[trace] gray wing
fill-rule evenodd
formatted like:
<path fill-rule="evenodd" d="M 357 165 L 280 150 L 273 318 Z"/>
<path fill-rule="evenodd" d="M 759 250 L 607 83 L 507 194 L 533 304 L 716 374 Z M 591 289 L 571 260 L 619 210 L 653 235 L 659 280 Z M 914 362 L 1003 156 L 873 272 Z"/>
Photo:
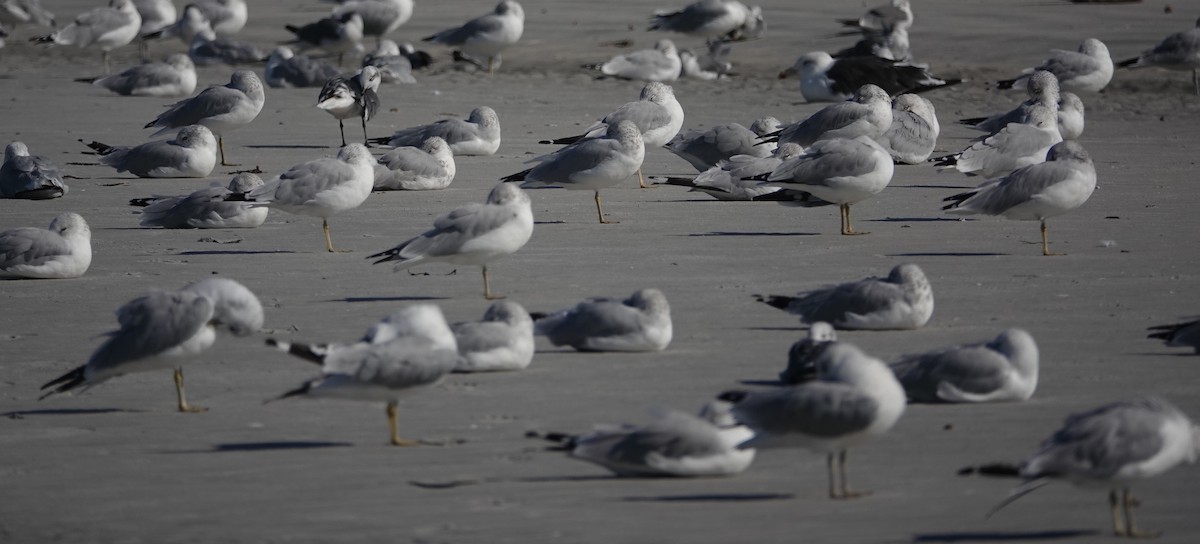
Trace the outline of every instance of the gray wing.
<path fill-rule="evenodd" d="M 352 377 L 356 382 L 381 386 L 391 389 L 402 389 L 434 383 L 457 365 L 458 351 L 438 347 L 426 338 L 409 336 L 396 338 L 385 343 L 370 345 L 359 343 L 349 349 L 336 351 L 325 359 L 323 372 L 327 375 L 346 375 Z"/>
<path fill-rule="evenodd" d="M 727 11 L 720 0 L 705 0 L 693 3 L 678 11 L 657 14 L 653 17 L 651 30 L 665 30 L 683 33 L 688 33 L 697 31 L 715 19 L 726 15 Z"/>
<path fill-rule="evenodd" d="M 67 39 L 69 44 L 84 45 L 93 43 L 101 36 L 113 30 L 131 23 L 129 16 L 112 8 L 96 8 L 77 17 L 74 23 L 59 31 L 59 36 Z"/>
<path fill-rule="evenodd" d="M 936 136 L 932 127 L 926 120 L 911 112 L 905 111 L 893 111 L 893 122 L 884 135 L 887 145 L 883 146 L 896 158 L 904 157 L 908 158 L 919 157 L 916 162 L 923 162 L 932 152 L 936 144 Z"/>
<path fill-rule="evenodd" d="M 824 321 L 837 324 L 845 321 L 848 314 L 863 315 L 885 310 L 891 307 L 898 301 L 904 300 L 904 291 L 902 286 L 894 284 L 875 278 L 869 278 L 856 282 L 848 283 L 803 294 L 789 305 L 788 310 L 794 313 L 801 313 L 807 322 Z"/>
<path fill-rule="evenodd" d="M 1109 479 L 1127 465 L 1147 460 L 1160 453 L 1164 444 L 1160 431 L 1167 412 L 1153 398 L 1115 403 L 1069 417 L 1063 427 L 1043 443 L 1041 450 L 1023 463 L 1023 477 L 1027 469 L 1031 473 L 1026 477 L 1061 476 L 1079 475 L 1099 479 Z"/>
<path fill-rule="evenodd" d="M 1008 125 L 1012 123 L 1024 123 L 1027 119 L 1027 106 L 1023 102 L 1022 104 L 1007 112 L 994 115 L 975 125 L 974 128 L 993 134 L 1003 129 Z"/>
<path fill-rule="evenodd" d="M 758 141 L 758 136 L 740 124 L 732 123 L 717 126 L 705 132 L 696 131 L 686 135 L 679 135 L 665 146 L 671 151 L 685 160 L 701 171 L 716 165 L 721 161 L 739 155 L 747 155 L 753 157 L 765 157 L 771 153 L 767 146 L 755 145 Z"/>
<path fill-rule="evenodd" d="M 229 211 L 240 211 L 244 203 L 225 202 L 224 198 L 231 193 L 227 188 L 213 185 L 194 192 L 187 196 L 169 197 L 157 200 L 143 210 L 140 222 L 140 226 L 161 226 L 165 228 L 193 228 L 195 222 L 222 218 Z"/>
<path fill-rule="evenodd" d="M 267 77 L 271 79 L 281 79 L 296 87 L 311 87 L 322 86 L 328 81 L 338 76 L 338 69 L 330 64 L 303 56 L 297 55 L 269 67 L 273 70 Z"/>
<path fill-rule="evenodd" d="M 53 163 L 41 156 L 17 156 L 0 166 L 0 196 L 12 197 L 20 193 L 53 187 L 61 188 L 65 194 L 66 186 L 62 180 L 62 174 Z"/>
<path fill-rule="evenodd" d="M 213 303 L 211 299 L 193 293 L 153 291 L 122 306 L 117 312 L 120 329 L 91 356 L 87 364 L 89 375 L 99 372 L 120 374 L 119 368 L 121 364 L 158 355 L 177 346 L 195 335 L 213 316 Z"/>
<path fill-rule="evenodd" d="M 9 230 L 0 234 L 0 271 L 22 265 L 38 266 L 55 257 L 70 254 L 70 248 L 60 235 L 45 229 L 28 227 Z"/>
<path fill-rule="evenodd" d="M 454 324 L 451 328 L 454 334 L 460 353 L 468 353 L 483 352 L 508 346 L 512 343 L 513 334 L 512 327 L 506 323 L 487 321 L 485 322 L 467 322 Z"/>
<path fill-rule="evenodd" d="M 641 330 L 643 315 L 636 309 L 626 306 L 619 301 L 607 300 L 595 300 L 582 303 L 571 309 L 546 317 L 535 322 L 536 333 L 547 336 L 554 345 L 568 345 L 577 347 L 590 338 L 618 336 Z"/>
<path fill-rule="evenodd" d="M 440 176 L 445 174 L 445 168 L 434 156 L 416 147 L 407 146 L 394 149 L 378 158 L 378 163 L 393 171 L 402 170 L 420 176 Z"/>
<path fill-rule="evenodd" d="M 322 158 L 294 166 L 274 180 L 252 190 L 247 195 L 250 200 L 265 202 L 275 202 L 291 205 L 300 205 L 312 201 L 320 193 L 338 186 L 344 182 L 355 178 L 356 171 L 347 164 L 335 158 Z"/>
<path fill-rule="evenodd" d="M 254 45 L 223 38 L 205 41 L 197 40 L 192 43 L 188 54 L 198 63 L 215 60 L 231 65 L 251 64 L 264 61 L 268 56 L 266 52 Z"/>
<path fill-rule="evenodd" d="M 621 145 L 617 140 L 606 138 L 582 140 L 546 156 L 544 160 L 530 171 L 524 178 L 529 181 L 540 181 L 550 183 L 566 181 L 570 181 L 574 175 L 580 172 L 593 169 L 615 155 L 622 152 Z"/>
<path fill-rule="evenodd" d="M 968 167 L 974 171 L 991 171 L 1019 159 L 1049 148 L 1056 142 L 1052 134 L 1029 125 L 1013 123 L 996 134 L 988 137 L 963 151 L 958 159 L 958 164 Z"/>
<path fill-rule="evenodd" d="M 113 167 L 119 172 L 128 171 L 138 176 L 145 177 L 154 169 L 164 167 L 179 167 L 187 160 L 187 153 L 182 147 L 163 141 L 153 141 L 130 148 L 122 148 L 100 158 L 100 162 Z"/>
<path fill-rule="evenodd" d="M 923 402 L 936 402 L 946 400 L 938 396 L 939 388 L 944 383 L 966 393 L 984 395 L 991 393 L 1005 386 L 1007 376 L 1011 367 L 1006 357 L 982 344 L 960 346 L 937 352 L 908 356 L 890 365 L 911 400 Z"/>
<path fill-rule="evenodd" d="M 1051 56 L 1033 70 L 1043 70 L 1051 72 L 1060 80 L 1067 80 L 1089 74 L 1100 69 L 1100 61 L 1089 56 L 1075 51 L 1053 50 Z"/>
<path fill-rule="evenodd" d="M 846 384 L 827 382 L 812 382 L 797 386 L 765 391 L 755 391 L 733 406 L 733 414 L 738 420 L 757 432 L 769 435 L 784 435 L 792 433 L 799 433 L 811 436 L 832 438 L 864 430 L 872 424 L 879 406 L 875 400 Z"/>
<path fill-rule="evenodd" d="M 178 71 L 170 65 L 162 62 L 151 62 L 130 68 L 119 74 L 102 78 L 96 81 L 96 84 L 122 95 L 129 95 L 140 89 L 178 83 L 180 79 Z"/>
<path fill-rule="evenodd" d="M 502 19 L 492 14 L 488 14 L 471 20 L 459 27 L 445 30 L 438 33 L 431 37 L 431 41 L 448 45 L 461 45 L 469 40 L 482 38 L 503 31 L 503 23 Z"/>
<path fill-rule="evenodd" d="M 421 145 L 428 137 L 437 136 L 442 137 L 447 143 L 452 145 L 459 142 L 478 138 L 479 132 L 479 125 L 458 119 L 444 119 L 430 124 L 398 130 L 392 137 L 390 144 L 394 146 L 409 146 L 416 147 Z"/>
<path fill-rule="evenodd" d="M 1200 30 L 1193 29 L 1191 30 L 1170 35 L 1154 47 L 1141 55 L 1142 59 L 1151 63 L 1167 65 L 1182 64 L 1189 61 L 1200 49 Z"/>
<path fill-rule="evenodd" d="M 990 215 L 998 215 L 1014 207 L 1028 202 L 1050 187 L 1072 176 L 1076 167 L 1066 162 L 1052 161 L 1028 166 L 1015 170 L 1006 177 L 983 184 L 975 195 L 962 203 L 959 208 L 977 210 Z"/>
<path fill-rule="evenodd" d="M 806 147 L 811 145 L 815 142 L 826 132 L 844 127 L 866 116 L 869 112 L 868 108 L 864 105 L 852 102 L 845 102 L 825 107 L 803 121 L 785 127 L 779 136 L 779 143 L 792 142 Z"/>
<path fill-rule="evenodd" d="M 639 428 L 625 428 L 615 432 L 601 431 L 580 437 L 572 455 L 582 458 L 616 464 L 621 467 L 638 473 L 635 467 L 645 467 L 648 472 L 658 472 L 647 464 L 652 454 L 670 459 L 708 455 L 728 450 L 711 424 L 693 415 L 675 411 L 671 411 L 649 425 Z"/>
<path fill-rule="evenodd" d="M 456 254 L 466 244 L 487 233 L 502 227 L 516 216 L 516 212 L 506 207 L 481 204 L 470 204 L 435 219 L 434 228 L 404 243 L 398 255 L 403 262 L 421 257 L 436 257 Z"/>
<path fill-rule="evenodd" d="M 648 79 L 658 74 L 661 70 L 672 68 L 675 63 L 660 51 L 651 49 L 638 51 L 629 54 L 616 56 L 602 65 L 602 72 L 609 75 L 632 79 Z"/>
<path fill-rule="evenodd" d="M 205 119 L 233 111 L 239 103 L 248 99 L 245 94 L 237 90 L 222 86 L 209 87 L 194 97 L 180 101 L 173 105 L 166 111 L 158 116 L 150 125 L 164 127 L 179 127 L 196 124 Z"/>
<path fill-rule="evenodd" d="M 643 133 L 653 129 L 669 125 L 672 119 L 670 113 L 663 107 L 653 102 L 645 101 L 628 102 L 606 116 L 601 122 L 605 124 L 614 126 L 623 120 L 632 120 L 639 130 Z"/>
<path fill-rule="evenodd" d="M 783 161 L 768 177 L 768 181 L 781 185 L 828 186 L 833 178 L 866 174 L 875 169 L 875 161 L 871 147 L 855 140 L 835 139 L 820 141 L 800 155 Z"/>

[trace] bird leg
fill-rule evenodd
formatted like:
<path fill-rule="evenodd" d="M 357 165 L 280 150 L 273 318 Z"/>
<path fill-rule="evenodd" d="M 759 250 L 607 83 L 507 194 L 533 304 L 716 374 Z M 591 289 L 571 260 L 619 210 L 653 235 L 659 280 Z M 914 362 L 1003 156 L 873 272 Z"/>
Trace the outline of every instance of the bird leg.
<path fill-rule="evenodd" d="M 364 140 L 364 146 L 371 147 L 367 134 L 366 123 L 368 119 L 365 116 L 361 117 L 362 125 Z"/>
<path fill-rule="evenodd" d="M 640 165 L 637 172 L 639 179 L 639 188 L 645 189 L 652 188 L 652 186 L 648 186 L 645 184 L 644 177 Z"/>
<path fill-rule="evenodd" d="M 1109 499 L 1114 534 L 1118 536 L 1124 536 L 1125 532 L 1124 525 L 1122 518 L 1122 510 L 1121 503 L 1118 491 L 1115 488 L 1110 490 Z"/>
<path fill-rule="evenodd" d="M 415 446 L 419 444 L 417 441 L 404 439 L 400 438 L 398 431 L 397 415 L 398 411 L 398 406 L 396 401 L 392 401 L 387 404 L 386 412 L 389 422 L 391 444 L 395 446 Z"/>
<path fill-rule="evenodd" d="M 344 131 L 344 127 L 343 120 L 339 119 L 339 129 L 341 137 L 342 142 L 341 146 L 344 147 L 347 145 L 345 140 Z M 364 122 L 364 136 L 365 134 L 365 120 Z"/>
<path fill-rule="evenodd" d="M 870 491 L 857 492 L 849 490 L 848 481 L 845 471 L 847 452 L 844 450 L 838 453 L 838 468 L 841 484 L 839 496 L 834 498 L 841 499 L 851 499 L 858 498 L 870 495 Z"/>
<path fill-rule="evenodd" d="M 323 219 L 323 230 L 327 246 L 327 251 L 331 253 L 343 253 L 350 252 L 350 250 L 339 250 L 334 248 L 331 241 L 330 232 L 330 228 L 328 224 L 327 219 Z"/>
<path fill-rule="evenodd" d="M 1043 219 L 1041 222 L 1041 232 L 1043 251 L 1043 256 L 1061 256 L 1066 254 L 1058 253 L 1053 253 L 1049 251 L 1047 231 L 1047 227 L 1046 223 Z"/>
<path fill-rule="evenodd" d="M 620 223 L 617 221 L 610 221 L 605 219 L 602 209 L 601 201 L 599 192 L 597 189 L 594 193 L 594 198 L 596 205 L 600 224 L 611 224 Z"/>
<path fill-rule="evenodd" d="M 841 235 L 862 235 L 869 234 L 869 232 L 857 232 L 853 230 L 851 223 L 850 208 L 850 204 L 841 204 L 840 209 L 842 220 L 842 226 Z"/>
<path fill-rule="evenodd" d="M 200 413 L 208 411 L 208 407 L 190 406 L 186 400 L 184 388 L 184 380 L 183 373 L 181 368 L 176 368 L 174 372 L 174 379 L 177 391 L 178 401 L 178 411 L 186 413 Z"/>
<path fill-rule="evenodd" d="M 507 298 L 502 295 L 493 295 L 490 290 L 490 285 L 489 280 L 488 269 L 486 265 L 482 265 L 482 273 L 484 285 L 484 295 L 486 300 L 497 300 Z"/>
<path fill-rule="evenodd" d="M 226 162 L 225 154 L 223 146 L 223 137 L 218 136 L 218 140 L 221 160 L 220 163 L 223 166 L 241 166 L 238 164 L 230 163 Z"/>
<path fill-rule="evenodd" d="M 829 497 L 832 499 L 839 499 L 839 487 L 837 480 L 837 457 L 835 453 L 829 453 L 827 457 L 827 468 L 829 483 Z"/>
<path fill-rule="evenodd" d="M 488 73 L 489 77 L 494 77 L 494 72 L 496 63 L 495 62 L 495 56 L 489 56 L 488 61 Z"/>
<path fill-rule="evenodd" d="M 109 52 L 106 50 L 102 50 L 102 59 L 106 75 L 111 73 L 109 58 Z"/>
<path fill-rule="evenodd" d="M 1117 535 L 1132 538 L 1156 538 L 1161 536 L 1162 532 L 1150 531 L 1139 531 L 1136 527 L 1133 514 L 1133 508 L 1137 505 L 1130 488 L 1123 488 L 1122 493 L 1123 511 L 1125 523 L 1125 532 L 1121 534 L 1118 530 Z M 1115 499 L 1115 491 L 1113 491 L 1113 495 L 1112 499 Z M 1116 523 L 1114 520 L 1114 528 L 1116 531 Z"/>

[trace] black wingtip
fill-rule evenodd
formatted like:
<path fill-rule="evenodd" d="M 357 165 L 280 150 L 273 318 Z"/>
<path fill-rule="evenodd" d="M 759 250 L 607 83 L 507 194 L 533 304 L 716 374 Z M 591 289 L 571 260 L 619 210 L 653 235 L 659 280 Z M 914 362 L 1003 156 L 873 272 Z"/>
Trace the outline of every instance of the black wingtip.
<path fill-rule="evenodd" d="M 99 77 L 85 77 L 79 78 L 74 79 L 75 82 L 79 82 L 91 84 L 101 78 Z"/>
<path fill-rule="evenodd" d="M 129 203 L 130 206 L 141 207 L 146 207 L 153 203 L 157 199 L 153 197 L 149 197 L 145 198 L 135 198 L 130 200 Z"/>
<path fill-rule="evenodd" d="M 948 210 L 956 208 L 962 204 L 965 201 L 977 193 L 974 191 L 970 191 L 949 196 L 942 199 L 943 202 L 947 202 L 949 203 L 942 207 L 943 210 Z"/>
<path fill-rule="evenodd" d="M 756 294 L 752 295 L 757 301 L 785 311 L 794 299 L 794 297 L 771 295 L 763 295 Z"/>
<path fill-rule="evenodd" d="M 577 135 L 573 136 L 565 137 L 550 140 L 548 143 L 552 144 L 563 145 L 568 145 L 573 144 L 583 139 L 587 135 Z"/>
<path fill-rule="evenodd" d="M 719 400 L 735 404 L 740 402 L 746 398 L 749 393 L 743 390 L 731 390 L 720 393 L 716 398 Z"/>
<path fill-rule="evenodd" d="M 39 401 L 51 395 L 69 391 L 81 385 L 85 382 L 85 364 L 78 367 L 41 386 L 39 390 L 46 390 L 50 388 L 54 388 L 39 397 Z"/>
<path fill-rule="evenodd" d="M 1019 467 L 1011 463 L 998 462 L 980 465 L 963 467 L 957 471 L 957 475 L 964 476 L 977 475 L 987 477 L 1012 478 L 1017 478 L 1021 477 Z"/>
<path fill-rule="evenodd" d="M 500 181 L 505 182 L 513 182 L 524 181 L 526 176 L 530 173 L 532 169 L 529 169 L 519 172 L 500 178 Z"/>
<path fill-rule="evenodd" d="M 88 147 L 96 152 L 100 155 L 108 155 L 114 151 L 115 147 L 96 141 L 92 141 L 92 142 L 84 144 Z"/>
<path fill-rule="evenodd" d="M 1007 90 L 1012 89 L 1017 79 L 1010 79 L 1008 80 L 1001 80 L 996 82 L 997 89 L 1003 90 Z"/>
<path fill-rule="evenodd" d="M 977 125 L 987 119 L 986 117 L 977 117 L 975 118 L 967 118 L 961 119 L 957 122 L 960 124 L 971 126 Z"/>
<path fill-rule="evenodd" d="M 1141 58 L 1131 58 L 1120 62 L 1116 64 L 1116 67 L 1121 68 L 1126 68 L 1131 67 L 1138 63 Z"/>

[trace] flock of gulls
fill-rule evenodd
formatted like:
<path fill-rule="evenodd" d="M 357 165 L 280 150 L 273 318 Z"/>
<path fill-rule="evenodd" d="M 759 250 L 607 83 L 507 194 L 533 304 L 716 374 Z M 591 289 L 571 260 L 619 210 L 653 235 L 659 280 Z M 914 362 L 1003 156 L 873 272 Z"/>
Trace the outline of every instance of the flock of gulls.
<path fill-rule="evenodd" d="M 766 115 L 747 127 L 737 123 L 684 132 L 684 109 L 668 83 L 681 77 L 730 78 L 729 50 L 739 41 L 762 37 L 766 27 L 762 10 L 733 0 L 702 0 L 681 9 L 653 13 L 649 29 L 705 40 L 704 54 L 678 50 L 671 40 L 588 67 L 605 76 L 647 81 L 638 99 L 620 106 L 579 134 L 546 140 L 562 146 L 499 181 L 483 203 L 469 203 L 435 219 L 431 228 L 368 258 L 401 270 L 435 261 L 481 267 L 484 297 L 495 300 L 487 265 L 521 250 L 535 230 L 528 187 L 592 191 L 599 223 L 608 223 L 599 192 L 632 179 L 684 186 L 722 200 L 765 200 L 796 207 L 838 206 L 841 235 L 867 234 L 853 228 L 851 207 L 885 190 L 897 168 L 926 162 L 984 180 L 976 188 L 944 198 L 948 214 L 981 214 L 1040 223 L 1043 255 L 1051 255 L 1046 220 L 1082 207 L 1097 185 L 1090 153 L 1077 141 L 1084 128 L 1084 98 L 1106 87 L 1118 67 L 1190 70 L 1200 95 L 1200 27 L 1173 34 L 1136 57 L 1114 64 L 1104 43 L 1088 38 L 1074 50 L 1054 50 L 1047 59 L 996 86 L 1026 91 L 1028 98 L 1010 110 L 961 121 L 983 133 L 968 148 L 942 157 L 931 157 L 941 128 L 932 102 L 919 94 L 958 83 L 914 61 L 907 36 L 915 18 L 909 0 L 898 0 L 843 23 L 840 30 L 861 40 L 844 51 L 805 53 L 779 77 L 796 77 L 805 100 L 833 102 L 804 120 L 788 124 Z M 176 37 L 189 51 L 84 81 L 123 96 L 187 97 L 147 120 L 145 127 L 172 138 L 130 145 L 88 144 L 104 165 L 145 178 L 207 177 L 227 161 L 224 138 L 255 120 L 265 104 L 264 82 L 271 87 L 320 87 L 316 106 L 338 120 L 342 146 L 337 155 L 298 163 L 266 181 L 250 172 L 186 195 L 139 198 L 141 226 L 171 228 L 255 228 L 271 210 L 322 218 L 326 250 L 335 252 L 328 219 L 357 208 L 377 190 L 438 190 L 453 182 L 456 156 L 495 154 L 501 141 L 497 111 L 482 105 L 463 120 L 447 119 L 371 139 L 367 126 L 378 110 L 381 84 L 411 83 L 433 56 L 385 38 L 413 17 L 412 0 L 348 0 L 318 21 L 287 26 L 295 38 L 269 52 L 235 38 L 249 16 L 245 0 L 198 0 L 178 12 L 169 0 L 113 0 L 62 25 L 35 0 L 2 0 L 0 24 L 53 27 L 32 41 L 99 51 L 107 70 L 112 49 Z M 722 392 L 697 415 L 667 410 L 648 425 L 601 426 L 586 435 L 545 434 L 572 455 L 626 476 L 707 476 L 736 474 L 749 468 L 757 448 L 795 446 L 827 454 L 830 498 L 857 498 L 846 477 L 847 451 L 895 426 L 909 402 L 968 403 L 1027 400 L 1038 384 L 1038 347 L 1030 333 L 1012 328 L 987 341 L 903 357 L 889 364 L 836 337 L 836 330 L 913 330 L 925 325 L 935 308 L 931 282 L 916 264 L 901 264 L 888 274 L 787 296 L 761 295 L 758 300 L 800 317 L 811 333 L 792 347 L 778 388 Z M 449 324 L 437 305 L 414 304 L 389 315 L 356 340 L 325 344 L 271 338 L 269 345 L 321 367 L 314 378 L 279 395 L 385 401 L 393 445 L 416 445 L 398 434 L 398 397 L 436 383 L 450 372 L 515 371 L 528 367 L 535 354 L 535 334 L 580 351 L 656 352 L 668 348 L 673 334 L 668 297 L 658 289 L 643 287 L 626 298 L 595 298 L 546 314 L 532 314 L 513 301 L 497 300 L 480 321 Z M 1020 465 L 979 467 L 982 473 L 1014 475 L 1024 481 L 999 507 L 1053 480 L 1109 487 L 1115 534 L 1142 537 L 1133 520 L 1130 485 L 1200 456 L 1200 428 L 1163 399 L 1148 398 L 1109 404 L 1072 417 Z M 173 368 L 179 411 L 204 411 L 186 401 L 181 364 L 199 357 L 223 334 L 250 336 L 263 328 L 264 308 L 254 293 L 233 279 L 211 278 L 174 291 L 154 289 L 117 309 L 118 328 L 78 367 L 44 384 L 45 395 L 82 391 L 128 373 Z M 64 212 L 43 228 L 17 228 L 0 233 L 0 274 L 14 278 L 71 279 L 85 274 L 91 261 L 90 228 L 81 215 Z M 504 0 L 489 12 L 424 39 L 454 49 L 453 59 L 492 75 L 524 31 L 525 13 L 517 1 Z M 0 185 L 3 198 L 40 200 L 68 196 L 63 174 L 50 160 L 13 141 L 6 147 Z M 645 154 L 662 147 L 697 169 L 695 177 L 653 178 L 642 171 Z M 226 84 L 196 91 L 196 65 L 265 63 L 264 75 L 239 67 Z M 1152 337 L 1200 351 L 1200 321 L 1153 328 Z M 365 141 L 347 144 L 343 122 L 358 119 Z M 362 68 L 346 74 L 341 62 L 362 55 Z M 378 47 L 368 54 L 362 42 L 370 36 Z M 370 146 L 391 148 L 376 157 Z"/>

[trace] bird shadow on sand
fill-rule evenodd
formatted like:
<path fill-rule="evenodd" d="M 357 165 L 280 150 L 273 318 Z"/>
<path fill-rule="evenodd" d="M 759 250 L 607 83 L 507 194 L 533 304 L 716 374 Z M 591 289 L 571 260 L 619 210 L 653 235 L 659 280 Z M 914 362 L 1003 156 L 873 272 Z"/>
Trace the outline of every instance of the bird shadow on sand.
<path fill-rule="evenodd" d="M 915 185 L 889 185 L 889 188 L 906 188 L 929 189 L 962 189 L 967 190 L 976 188 L 976 186 L 945 185 L 923 184 L 917 184 Z"/>
<path fill-rule="evenodd" d="M 775 387 L 789 385 L 777 379 L 744 379 L 737 382 L 742 385 L 753 386 L 764 386 Z"/>
<path fill-rule="evenodd" d="M 746 232 L 724 231 L 712 231 L 704 233 L 696 233 L 683 235 L 689 237 L 717 237 L 721 236 L 736 237 L 742 236 L 751 237 L 776 237 L 799 236 L 819 236 L 821 233 L 809 232 Z"/>
<path fill-rule="evenodd" d="M 63 409 L 48 409 L 22 410 L 0 413 L 0 417 L 5 417 L 13 419 L 20 419 L 29 416 L 49 416 L 72 415 L 93 415 L 115 413 L 140 413 L 144 411 L 136 410 L 113 408 L 81 408 L 77 409 L 65 408 Z"/>
<path fill-rule="evenodd" d="M 244 147 L 252 149 L 328 149 L 334 146 L 323 145 L 303 144 L 259 144 L 257 145 L 245 145 Z"/>
<path fill-rule="evenodd" d="M 800 332 L 809 330 L 809 327 L 805 326 L 797 326 L 795 327 L 747 327 L 743 330 L 763 331 L 784 332 Z"/>
<path fill-rule="evenodd" d="M 865 222 L 897 222 L 904 223 L 927 222 L 953 222 L 974 221 L 974 219 L 946 217 L 889 217 L 882 219 L 870 219 Z"/>
<path fill-rule="evenodd" d="M 166 453 L 181 453 L 185 454 L 212 453 L 249 452 L 294 451 L 347 447 L 352 447 L 352 443 L 321 441 L 272 441 L 268 442 L 247 442 L 214 444 L 211 449 L 188 450 L 165 452 Z"/>
<path fill-rule="evenodd" d="M 213 255 L 249 255 L 272 254 L 295 254 L 295 251 L 287 250 L 191 250 L 177 253 L 177 255 L 184 256 Z"/>
<path fill-rule="evenodd" d="M 1007 253 L 985 252 L 911 252 L 907 253 L 889 254 L 886 257 L 986 257 L 1007 256 L 1011 255 Z"/>
<path fill-rule="evenodd" d="M 626 497 L 622 500 L 629 502 L 677 502 L 681 503 L 694 502 L 749 502 L 783 500 L 789 500 L 794 498 L 794 494 L 778 493 L 718 493 L 712 494 L 672 495 L 648 496 L 636 496 Z"/>
<path fill-rule="evenodd" d="M 1194 351 L 1184 351 L 1180 352 L 1146 352 L 1130 353 L 1129 355 L 1137 356 L 1158 357 L 1185 358 L 1196 357 L 1199 355 Z"/>
<path fill-rule="evenodd" d="M 331 299 L 326 302 L 341 302 L 352 303 L 375 302 L 410 302 L 425 301 L 448 300 L 450 297 L 422 296 L 374 296 L 372 297 L 348 297 L 340 299 Z"/>
<path fill-rule="evenodd" d="M 1005 542 L 1053 540 L 1059 540 L 1099 535 L 1099 531 L 1093 530 L 1068 530 L 1033 531 L 1023 532 L 974 532 L 923 534 L 915 535 L 911 542 L 916 543 L 942 543 L 965 542 Z"/>

